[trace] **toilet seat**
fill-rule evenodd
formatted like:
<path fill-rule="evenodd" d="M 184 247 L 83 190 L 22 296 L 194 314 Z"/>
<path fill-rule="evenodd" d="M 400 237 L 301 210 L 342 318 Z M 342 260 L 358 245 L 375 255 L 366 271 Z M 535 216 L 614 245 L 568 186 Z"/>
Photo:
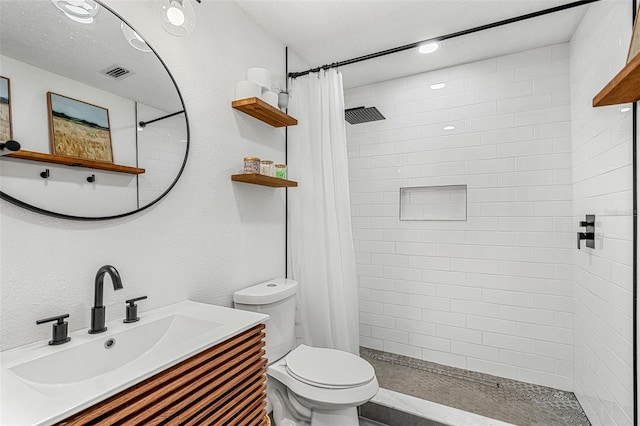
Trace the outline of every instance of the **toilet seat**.
<path fill-rule="evenodd" d="M 296 379 L 309 385 L 327 389 L 345 389 L 362 386 L 372 381 L 375 376 L 375 371 L 369 363 L 357 356 L 347 352 L 325 348 L 318 348 L 301 345 L 288 354 L 284 359 L 287 372 Z"/>
<path fill-rule="evenodd" d="M 363 404 L 375 396 L 378 391 L 379 387 L 377 380 L 374 376 L 370 382 L 360 386 L 344 388 L 339 388 L 321 387 L 303 382 L 290 374 L 284 363 L 284 359 L 268 366 L 267 371 L 267 375 L 283 385 L 297 396 L 299 400 L 305 401 L 305 405 L 311 408 L 321 406 L 325 409 L 333 409 L 353 407 Z"/>
<path fill-rule="evenodd" d="M 267 375 L 281 383 L 292 392 L 309 407 L 321 406 L 325 409 L 334 409 L 358 406 L 370 400 L 378 392 L 379 386 L 372 366 L 366 361 L 350 353 L 331 349 L 310 347 L 305 345 L 300 345 L 284 357 L 268 366 Z"/>

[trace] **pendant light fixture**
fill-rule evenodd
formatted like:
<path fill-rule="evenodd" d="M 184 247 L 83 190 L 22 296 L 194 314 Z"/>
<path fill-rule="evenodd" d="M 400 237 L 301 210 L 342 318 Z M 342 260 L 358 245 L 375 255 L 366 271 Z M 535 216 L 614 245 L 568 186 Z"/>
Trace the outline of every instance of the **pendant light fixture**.
<path fill-rule="evenodd" d="M 194 9 L 189 0 L 161 0 L 161 12 L 162 26 L 165 31 L 170 34 L 181 37 L 189 34 L 194 30 L 196 23 L 196 18 Z"/>
<path fill-rule="evenodd" d="M 93 23 L 93 19 L 99 11 L 99 4 L 92 0 L 51 0 L 54 5 L 60 10 L 70 19 L 76 22 L 87 24 Z"/>

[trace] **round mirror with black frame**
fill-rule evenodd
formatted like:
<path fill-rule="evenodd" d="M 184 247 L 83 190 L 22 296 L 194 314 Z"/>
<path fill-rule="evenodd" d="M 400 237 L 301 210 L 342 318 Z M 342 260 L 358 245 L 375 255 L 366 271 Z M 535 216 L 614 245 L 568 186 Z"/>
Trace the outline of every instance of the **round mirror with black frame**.
<path fill-rule="evenodd" d="M 13 139 L 20 144 L 20 150 L 13 152 L 14 146 L 0 153 L 0 198 L 33 211 L 61 218 L 80 220 L 100 220 L 117 218 L 133 214 L 154 205 L 173 188 L 185 168 L 189 147 L 189 126 L 183 100 L 173 77 L 160 57 L 128 23 L 101 2 L 92 0 L 2 0 L 0 4 L 0 144 Z"/>

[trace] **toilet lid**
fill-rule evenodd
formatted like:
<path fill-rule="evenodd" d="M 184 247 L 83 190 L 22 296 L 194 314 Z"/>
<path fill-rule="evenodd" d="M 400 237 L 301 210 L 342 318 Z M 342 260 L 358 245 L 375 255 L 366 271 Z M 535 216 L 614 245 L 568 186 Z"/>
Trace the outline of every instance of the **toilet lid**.
<path fill-rule="evenodd" d="M 347 352 L 332 349 L 311 347 L 304 345 L 300 345 L 289 354 L 285 359 L 287 369 L 290 374 L 299 380 L 312 385 L 322 387 L 332 387 L 342 388 L 359 386 L 370 382 L 375 377 L 375 372 L 372 366 L 360 357 Z"/>

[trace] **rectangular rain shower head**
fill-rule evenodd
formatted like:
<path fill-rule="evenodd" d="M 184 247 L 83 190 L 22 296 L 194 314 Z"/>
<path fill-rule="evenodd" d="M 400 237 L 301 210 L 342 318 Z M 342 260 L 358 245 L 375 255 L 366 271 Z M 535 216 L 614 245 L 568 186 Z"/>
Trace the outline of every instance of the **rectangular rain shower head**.
<path fill-rule="evenodd" d="M 381 120 L 384 120 L 385 118 L 377 109 L 376 107 L 356 107 L 356 108 L 345 109 L 345 120 L 352 125 Z"/>

